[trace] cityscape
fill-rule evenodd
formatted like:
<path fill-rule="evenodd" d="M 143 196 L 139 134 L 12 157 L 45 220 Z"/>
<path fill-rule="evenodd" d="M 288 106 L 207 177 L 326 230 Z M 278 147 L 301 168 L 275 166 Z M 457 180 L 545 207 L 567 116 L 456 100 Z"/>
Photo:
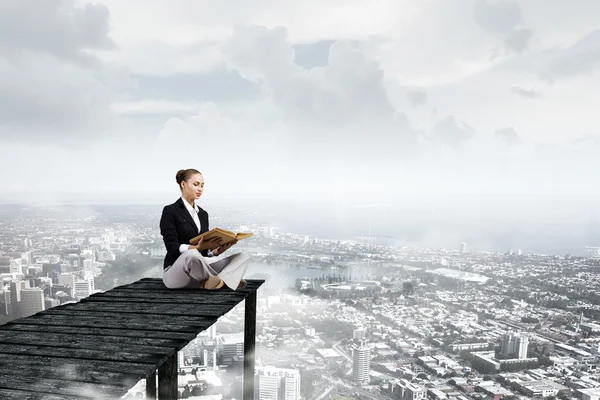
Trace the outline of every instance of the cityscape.
<path fill-rule="evenodd" d="M 237 244 L 229 252 L 246 251 L 252 258 L 246 277 L 267 280 L 258 292 L 256 340 L 255 398 L 260 400 L 387 399 L 512 399 L 523 398 L 598 399 L 600 395 L 600 282 L 597 272 L 600 262 L 596 248 L 586 249 L 588 256 L 531 254 L 521 249 L 508 249 L 502 253 L 470 250 L 467 242 L 456 243 L 456 249 L 432 249 L 380 244 L 377 237 L 330 240 L 293 232 L 254 220 L 247 209 L 236 212 L 215 212 L 210 224 L 236 231 L 252 231 L 254 236 Z M 0 324 L 28 316 L 146 277 L 161 277 L 164 246 L 156 225 L 161 207 L 95 206 L 24 206 L 8 205 L 0 207 Z M 240 399 L 244 349 L 242 304 L 230 311 L 178 353 L 178 387 L 181 398 Z M 142 380 L 124 398 L 140 398 L 145 394 Z"/>
<path fill-rule="evenodd" d="M 600 0 L 0 0 L 0 400 L 115 400 L 120 399 L 279 400 L 600 400 L 600 184 L 600 114 L 594 108 L 600 99 Z M 220 234 L 253 233 L 211 249 L 194 240 L 217 227 Z"/>

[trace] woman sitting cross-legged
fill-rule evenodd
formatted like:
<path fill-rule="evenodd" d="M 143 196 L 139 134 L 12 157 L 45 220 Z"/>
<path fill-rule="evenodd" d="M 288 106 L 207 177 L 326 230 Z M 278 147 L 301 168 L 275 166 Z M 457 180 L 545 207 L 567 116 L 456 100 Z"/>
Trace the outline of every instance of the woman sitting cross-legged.
<path fill-rule="evenodd" d="M 250 259 L 245 253 L 236 253 L 218 260 L 209 260 L 209 258 L 220 255 L 233 246 L 237 241 L 221 245 L 220 238 L 212 238 L 206 242 L 202 240 L 196 245 L 189 244 L 191 239 L 209 230 L 209 224 L 208 213 L 196 204 L 204 189 L 204 180 L 202 174 L 193 168 L 177 171 L 176 179 L 181 191 L 181 197 L 173 203 L 164 207 L 160 221 L 160 229 L 167 252 L 164 261 L 163 283 L 169 288 L 193 288 L 216 289 L 226 286 L 234 290 L 244 287 L 246 283 L 243 277 Z"/>

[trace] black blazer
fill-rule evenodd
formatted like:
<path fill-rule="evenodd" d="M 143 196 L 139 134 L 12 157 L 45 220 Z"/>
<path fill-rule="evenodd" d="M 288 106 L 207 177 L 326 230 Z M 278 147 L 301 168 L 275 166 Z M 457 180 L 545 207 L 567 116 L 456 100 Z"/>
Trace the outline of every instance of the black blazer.
<path fill-rule="evenodd" d="M 181 254 L 179 248 L 181 244 L 189 244 L 191 239 L 209 230 L 209 220 L 208 213 L 199 206 L 199 210 L 198 215 L 201 226 L 201 230 L 199 234 L 197 227 L 181 197 L 175 203 L 168 205 L 163 208 L 162 215 L 160 221 L 160 230 L 166 247 L 167 253 L 164 260 L 164 269 L 173 264 Z M 206 257 L 208 256 L 208 250 L 202 250 L 201 254 Z"/>

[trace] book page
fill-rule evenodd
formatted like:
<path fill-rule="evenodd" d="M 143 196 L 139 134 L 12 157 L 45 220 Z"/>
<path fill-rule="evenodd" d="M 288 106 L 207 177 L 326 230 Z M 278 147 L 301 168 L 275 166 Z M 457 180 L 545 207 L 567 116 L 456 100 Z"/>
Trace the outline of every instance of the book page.
<path fill-rule="evenodd" d="M 253 232 L 244 232 L 236 233 L 222 229 L 218 228 L 214 228 L 206 232 L 197 236 L 190 240 L 190 244 L 196 245 L 202 237 L 204 241 L 206 241 L 212 238 L 217 237 L 221 238 L 221 242 L 217 245 L 211 244 L 204 244 L 198 249 L 201 250 L 209 249 L 211 250 L 219 246 L 237 240 L 241 240 L 253 236 Z"/>

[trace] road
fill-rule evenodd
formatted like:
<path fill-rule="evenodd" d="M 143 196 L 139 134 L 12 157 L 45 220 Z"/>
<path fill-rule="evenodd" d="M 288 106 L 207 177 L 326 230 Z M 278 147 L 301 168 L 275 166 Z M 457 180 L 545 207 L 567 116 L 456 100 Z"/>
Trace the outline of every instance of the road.
<path fill-rule="evenodd" d="M 328 388 L 324 391 L 323 391 L 321 395 L 320 395 L 316 398 L 313 397 L 313 400 L 322 400 L 327 396 L 335 389 L 337 388 L 337 384 L 334 384 L 334 385 Z"/>
<path fill-rule="evenodd" d="M 341 343 L 342 342 L 337 342 L 332 346 L 334 350 L 338 352 L 341 355 L 347 360 L 351 363 L 353 362 L 352 358 L 348 356 L 345 352 L 338 347 Z"/>

